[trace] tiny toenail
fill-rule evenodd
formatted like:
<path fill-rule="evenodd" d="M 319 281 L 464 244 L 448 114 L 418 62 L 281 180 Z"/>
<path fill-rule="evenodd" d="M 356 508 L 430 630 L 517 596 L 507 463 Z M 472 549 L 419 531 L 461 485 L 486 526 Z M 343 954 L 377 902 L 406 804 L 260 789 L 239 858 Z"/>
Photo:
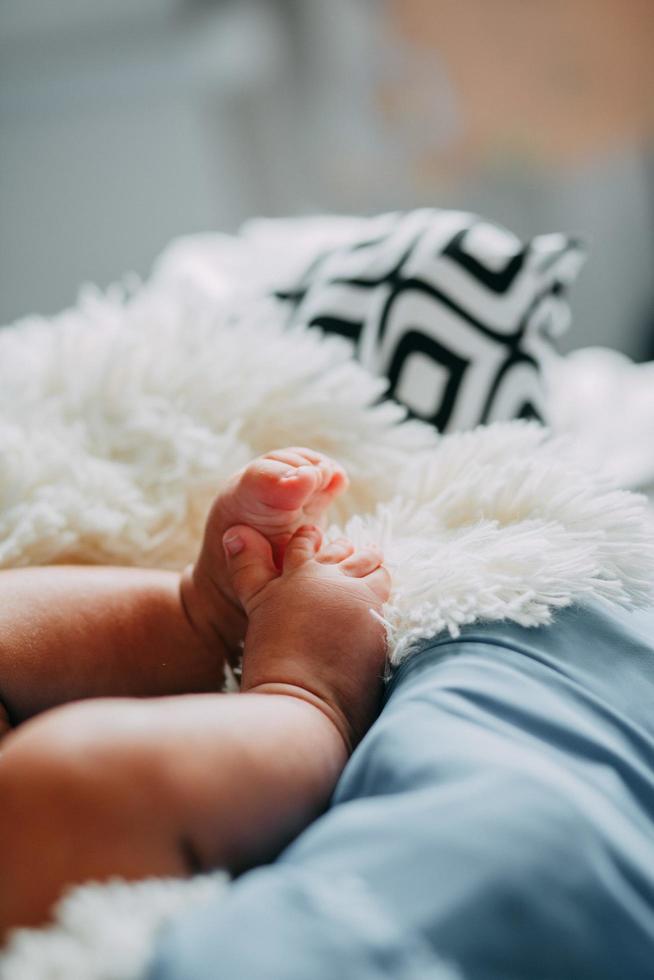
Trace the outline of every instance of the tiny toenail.
<path fill-rule="evenodd" d="M 245 546 L 244 540 L 238 534 L 231 536 L 226 536 L 223 540 L 223 544 L 225 549 L 230 556 L 235 556 L 243 550 Z"/>
<path fill-rule="evenodd" d="M 280 477 L 281 481 L 291 480 L 297 476 L 297 468 L 293 468 L 288 470 Z"/>

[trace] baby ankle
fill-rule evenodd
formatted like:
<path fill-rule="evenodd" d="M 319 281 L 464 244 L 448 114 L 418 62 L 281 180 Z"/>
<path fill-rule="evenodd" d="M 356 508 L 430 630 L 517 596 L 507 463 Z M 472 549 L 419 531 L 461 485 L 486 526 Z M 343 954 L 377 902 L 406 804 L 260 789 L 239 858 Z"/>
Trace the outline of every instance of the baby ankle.
<path fill-rule="evenodd" d="M 323 696 L 303 686 L 285 682 L 270 681 L 256 684 L 250 687 L 242 686 L 241 693 L 256 694 L 264 694 L 291 697 L 304 702 L 312 706 L 322 713 L 333 725 L 344 744 L 348 758 L 351 754 L 354 746 L 352 728 L 344 712 L 334 703 Z"/>
<path fill-rule="evenodd" d="M 232 665 L 238 658 L 238 652 L 245 629 L 245 616 L 222 592 L 217 585 L 198 573 L 197 565 L 190 565 L 181 573 L 179 587 L 179 598 L 185 617 L 196 636 L 209 651 L 227 658 Z"/>

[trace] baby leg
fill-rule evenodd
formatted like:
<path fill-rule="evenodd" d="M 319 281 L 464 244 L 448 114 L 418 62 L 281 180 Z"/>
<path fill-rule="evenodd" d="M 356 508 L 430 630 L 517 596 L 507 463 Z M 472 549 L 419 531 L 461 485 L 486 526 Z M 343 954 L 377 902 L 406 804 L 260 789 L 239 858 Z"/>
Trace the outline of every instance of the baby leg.
<path fill-rule="evenodd" d="M 100 696 L 158 696 L 177 693 L 219 691 L 223 681 L 223 661 L 214 646 L 209 647 L 188 622 L 179 594 L 179 574 L 166 571 L 128 568 L 61 566 L 0 571 L 0 706 L 4 706 L 6 718 L 15 726 L 38 713 L 67 701 Z M 2 730 L 2 714 L 0 710 L 0 734 Z"/>
<path fill-rule="evenodd" d="M 6 738 L 0 758 L 0 936 L 11 926 L 40 924 L 63 889 L 71 884 L 117 876 L 133 879 L 156 875 L 183 876 L 219 865 L 235 872 L 272 857 L 323 809 L 347 756 L 338 732 L 319 710 L 295 698 L 254 695 L 198 695 L 140 701 L 116 699 L 82 702 L 44 713 Z"/>
<path fill-rule="evenodd" d="M 203 546 L 194 568 L 181 577 L 174 572 L 132 568 L 66 567 L 30 568 L 0 571 L 0 739 L 7 728 L 5 714 L 13 726 L 48 708 L 76 699 L 105 696 L 156 696 L 221 690 L 225 656 L 234 654 L 244 636 L 246 620 L 243 609 L 231 586 L 221 538 L 228 525 L 244 521 L 263 531 L 280 557 L 292 533 L 308 517 L 316 520 L 348 481 L 337 463 L 312 450 L 294 448 L 267 453 L 236 474 L 216 499 L 208 518 Z"/>
<path fill-rule="evenodd" d="M 220 865 L 236 872 L 271 858 L 325 808 L 352 744 L 373 718 L 379 697 L 385 652 L 384 632 L 369 610 L 379 610 L 388 593 L 388 578 L 375 551 L 356 552 L 345 542 L 317 556 L 320 535 L 315 529 L 299 531 L 288 546 L 282 574 L 274 568 L 269 545 L 251 529 L 239 529 L 243 546 L 232 559 L 235 589 L 249 607 L 253 631 L 246 641 L 245 662 L 251 657 L 250 694 L 205 695 L 143 700 L 106 699 L 69 705 L 41 714 L 6 738 L 0 760 L 0 935 L 13 926 L 41 923 L 66 885 L 118 875 L 130 879 L 154 875 L 185 875 Z M 327 633 L 323 622 L 339 612 L 338 624 Z M 268 636 L 268 627 L 278 621 L 281 637 Z"/>

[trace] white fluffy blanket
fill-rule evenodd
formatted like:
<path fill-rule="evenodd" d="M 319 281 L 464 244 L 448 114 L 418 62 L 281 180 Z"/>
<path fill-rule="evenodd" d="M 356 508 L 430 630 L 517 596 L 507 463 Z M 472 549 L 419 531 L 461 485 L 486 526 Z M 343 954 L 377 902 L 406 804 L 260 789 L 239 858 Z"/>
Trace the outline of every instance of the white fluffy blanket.
<path fill-rule="evenodd" d="M 387 609 L 393 663 L 398 661 L 417 639 L 479 620 L 511 619 L 529 626 L 549 622 L 553 609 L 592 595 L 622 603 L 641 602 L 649 595 L 654 571 L 652 541 L 643 500 L 624 492 L 576 464 L 576 449 L 535 425 L 508 423 L 444 438 L 418 422 L 402 422 L 402 409 L 390 403 L 376 404 L 384 386 L 351 360 L 348 342 L 300 328 L 285 329 L 275 306 L 253 302 L 239 305 L 199 302 L 197 296 L 150 286 L 127 300 L 119 295 L 87 296 L 78 308 L 50 321 L 27 321 L 0 332 L 0 566 L 70 562 L 101 562 L 182 568 L 195 554 L 208 505 L 226 476 L 261 451 L 289 444 L 306 444 L 338 457 L 351 475 L 351 489 L 331 515 L 355 538 L 381 542 L 394 576 L 394 592 Z"/>
<path fill-rule="evenodd" d="M 379 400 L 384 385 L 351 361 L 348 342 L 300 329 L 286 330 L 273 305 L 207 297 L 159 281 L 129 296 L 88 294 L 77 308 L 49 321 L 29 320 L 0 332 L 0 566 L 68 562 L 105 562 L 180 568 L 194 556 L 207 507 L 226 476 L 253 456 L 273 447 L 304 443 L 336 456 L 347 467 L 353 484 L 331 517 L 355 539 L 381 542 L 393 574 L 394 590 L 386 609 L 392 663 L 398 663 L 420 639 L 476 621 L 508 619 L 527 625 L 548 624 L 557 608 L 594 598 L 629 606 L 650 602 L 654 577 L 654 539 L 646 502 L 578 464 L 576 446 L 534 425 L 512 423 L 443 438 L 418 422 L 402 422 L 402 409 Z M 46 978 L 125 980 L 142 975 L 152 935 L 177 906 L 219 887 L 214 881 L 81 890 L 61 913 L 57 928 L 44 933 L 18 933 L 0 962 L 2 980 L 42 980 Z M 107 949 L 123 945 L 125 956 L 108 956 Z"/>

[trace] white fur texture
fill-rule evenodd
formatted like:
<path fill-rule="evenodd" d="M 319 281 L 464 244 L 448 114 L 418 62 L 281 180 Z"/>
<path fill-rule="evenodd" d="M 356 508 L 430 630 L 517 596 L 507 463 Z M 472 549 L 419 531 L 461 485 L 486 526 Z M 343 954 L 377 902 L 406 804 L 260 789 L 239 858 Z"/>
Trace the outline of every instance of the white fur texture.
<path fill-rule="evenodd" d="M 444 438 L 430 454 L 408 465 L 398 476 L 398 496 L 389 504 L 380 505 L 374 518 L 352 518 L 346 530 L 355 539 L 362 535 L 382 542 L 395 585 L 386 613 L 390 633 L 391 663 L 397 665 L 420 639 L 446 631 L 455 637 L 464 624 L 511 620 L 527 627 L 550 623 L 555 611 L 576 601 L 603 600 L 623 606 L 645 605 L 652 600 L 654 539 L 650 515 L 643 497 L 614 488 L 575 463 L 574 444 L 563 438 L 553 438 L 536 424 L 506 423 Z"/>
<path fill-rule="evenodd" d="M 335 455 L 347 468 L 353 484 L 332 515 L 355 539 L 381 542 L 394 576 L 394 591 L 386 613 L 396 663 L 417 639 L 479 620 L 511 619 L 529 626 L 550 621 L 552 610 L 589 596 L 628 604 L 646 601 L 654 575 L 654 544 L 643 500 L 612 488 L 576 464 L 573 449 L 535 425 L 508 423 L 440 439 L 429 426 L 402 420 L 402 409 L 389 403 L 374 406 L 384 386 L 351 360 L 348 342 L 303 329 L 286 330 L 274 305 L 251 303 L 244 312 L 151 286 L 131 297 L 90 295 L 78 308 L 50 321 L 28 321 L 0 332 L 0 566 L 80 561 L 182 568 L 195 554 L 209 503 L 228 474 L 265 449 L 291 444 L 305 444 Z"/>
<path fill-rule="evenodd" d="M 147 970 L 156 935 L 176 913 L 211 899 L 226 886 L 227 877 L 223 872 L 198 876 L 190 881 L 171 879 L 150 879 L 130 885 L 120 881 L 112 881 L 104 885 L 90 884 L 74 890 L 60 901 L 57 910 L 57 923 L 55 927 L 40 930 L 26 929 L 16 930 L 4 954 L 0 956 L 0 980 L 138 980 Z"/>
<path fill-rule="evenodd" d="M 300 329 L 286 330 L 274 306 L 242 302 L 237 316 L 229 300 L 213 300 L 155 283 L 132 296 L 88 294 L 77 308 L 49 321 L 29 320 L 0 332 L 0 567 L 73 561 L 181 568 L 194 556 L 209 503 L 229 473 L 266 449 L 292 444 L 309 445 L 336 456 L 350 472 L 352 487 L 331 516 L 355 539 L 381 542 L 393 574 L 394 590 L 385 612 L 395 665 L 423 638 L 448 630 L 454 635 L 466 623 L 507 619 L 527 625 L 549 623 L 556 608 L 594 597 L 633 606 L 650 601 L 654 579 L 654 537 L 644 499 L 613 488 L 577 464 L 574 448 L 534 425 L 511 423 L 440 439 L 427 425 L 402 421 L 403 411 L 392 403 L 376 404 L 384 386 L 351 361 L 348 342 Z M 60 908 L 56 926 L 41 933 L 18 933 L 0 963 L 1 980 L 133 980 L 142 974 L 154 933 L 181 904 L 196 900 L 217 886 L 203 879 L 189 883 L 153 882 L 79 889 Z"/>
<path fill-rule="evenodd" d="M 226 477 L 256 454 L 289 443 L 307 443 L 339 456 L 351 472 L 352 489 L 340 515 L 368 509 L 393 492 L 394 472 L 409 456 L 436 444 L 431 429 L 412 424 L 400 430 L 395 425 L 403 411 L 390 403 L 369 410 L 385 386 L 349 360 L 349 343 L 336 337 L 324 342 L 316 331 L 285 330 L 274 307 L 255 303 L 235 321 L 229 307 L 218 309 L 149 288 L 125 303 L 119 295 L 87 296 L 79 307 L 50 321 L 31 320 L 0 331 L 0 567 L 71 560 L 180 567 L 193 558 L 209 503 Z"/>

